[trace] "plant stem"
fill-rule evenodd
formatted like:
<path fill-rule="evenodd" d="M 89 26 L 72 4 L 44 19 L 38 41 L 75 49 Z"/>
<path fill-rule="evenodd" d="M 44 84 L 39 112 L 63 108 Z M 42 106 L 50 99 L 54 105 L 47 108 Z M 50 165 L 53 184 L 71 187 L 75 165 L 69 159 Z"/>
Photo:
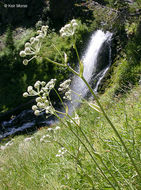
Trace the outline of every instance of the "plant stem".
<path fill-rule="evenodd" d="M 104 109 L 99 101 L 97 97 L 90 86 L 89 85 L 88 83 L 82 75 L 82 77 L 73 69 L 69 66 L 67 65 L 62 64 L 55 62 L 48 58 L 46 58 L 48 61 L 59 66 L 67 67 L 68 69 L 76 75 L 80 77 L 84 82 L 87 86 L 93 96 L 101 110 L 104 116 L 112 128 L 116 135 L 119 139 L 125 150 L 129 157 L 131 162 L 135 169 L 141 181 L 141 174 L 136 165 L 129 151 L 120 135 L 115 127 L 109 118 L 104 110 Z M 79 56 L 75 43 L 74 44 L 74 48 L 76 52 L 79 63 L 80 66 L 80 60 Z"/>
<path fill-rule="evenodd" d="M 66 65 L 53 61 L 50 59 L 46 57 L 45 59 L 50 62 L 58 66 L 66 67 Z"/>
<path fill-rule="evenodd" d="M 101 169 L 99 165 L 89 150 L 80 138 L 72 129 L 70 125 L 68 123 L 68 126 L 63 122 L 61 118 L 56 115 L 56 116 L 67 128 L 69 126 L 70 131 L 78 138 L 76 139 L 80 139 L 79 140 L 86 150 L 92 159 L 94 163 L 95 163 L 97 167 L 100 171 L 101 173 L 108 182 L 113 188 L 115 190 L 116 190 L 116 189 L 107 177 L 104 173 L 102 169 Z"/>
<path fill-rule="evenodd" d="M 141 180 L 141 175 L 132 157 L 125 144 L 123 140 L 115 127 L 109 118 L 104 110 L 104 109 L 99 101 L 97 97 L 93 91 L 92 89 L 87 82 L 84 77 L 81 77 L 81 78 L 87 86 L 89 89 L 91 93 L 96 101 L 102 112 L 104 116 L 114 131 L 116 135 L 119 139 L 124 148 L 130 159 L 137 173 Z"/>
<path fill-rule="evenodd" d="M 73 119 L 68 115 L 67 115 L 75 124 L 82 134 L 91 148 L 95 156 L 98 157 L 101 162 L 106 169 L 114 180 L 117 185 L 119 189 L 120 190 L 119 184 L 118 183 L 116 179 L 112 173 L 110 171 L 106 165 L 103 161 L 101 156 L 96 153 L 95 152 L 95 151 L 89 140 L 85 134 L 80 126 L 76 123 L 74 119 Z"/>

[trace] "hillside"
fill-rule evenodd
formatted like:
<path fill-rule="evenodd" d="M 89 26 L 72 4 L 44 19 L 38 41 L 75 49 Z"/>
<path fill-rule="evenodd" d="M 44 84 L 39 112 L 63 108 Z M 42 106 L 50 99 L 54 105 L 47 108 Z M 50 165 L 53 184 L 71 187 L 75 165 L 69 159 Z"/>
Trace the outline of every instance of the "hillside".
<path fill-rule="evenodd" d="M 8 10 L 0 8 L 0 21 L 2 25 L 0 40 L 0 125 L 0 190 L 32 189 L 51 190 L 84 190 L 141 190 L 141 185 L 141 115 L 140 105 L 141 101 L 141 18 L 140 14 L 141 8 L 141 1 L 102 0 L 74 1 L 61 0 L 59 4 L 54 0 L 37 2 L 33 1 L 29 2 L 24 0 L 22 4 L 28 4 L 28 9 L 15 12 L 12 10 L 7 14 Z M 108 30 L 112 35 L 112 39 L 103 41 L 102 48 L 95 49 L 100 52 L 96 58 L 96 63 L 102 63 L 102 67 L 107 62 L 111 62 L 106 74 L 102 79 L 97 92 L 91 87 L 97 84 L 95 76 L 88 83 L 85 79 L 83 57 L 90 38 L 95 31 L 101 31 L 104 37 Z M 34 115 L 35 121 L 39 120 L 42 113 L 46 113 L 45 118 L 50 121 L 50 125 L 39 125 L 35 122 L 35 126 L 30 130 L 27 129 L 21 132 L 3 138 L 2 135 L 6 130 L 4 125 L 6 120 L 12 123 L 21 111 L 32 108 Z M 69 105 L 73 102 L 72 89 L 70 89 L 71 79 L 74 80 L 73 74 L 81 79 L 89 90 L 86 97 L 82 97 L 80 106 L 74 108 Z M 31 123 L 28 115 L 23 119 L 27 120 L 28 126 Z M 20 128 L 23 126 L 21 121 L 17 119 Z M 30 14 L 29 8 L 35 10 Z M 11 3 L 15 4 L 19 2 L 14 0 Z M 21 18 L 15 18 L 20 14 Z M 3 3 L 8 4 L 8 0 Z M 73 109 L 73 113 L 68 109 Z M 11 131 L 10 126 L 7 130 Z M 108 52 L 106 49 L 108 43 Z M 98 64 L 94 67 L 100 67 Z M 54 117 L 58 118 L 57 122 Z"/>

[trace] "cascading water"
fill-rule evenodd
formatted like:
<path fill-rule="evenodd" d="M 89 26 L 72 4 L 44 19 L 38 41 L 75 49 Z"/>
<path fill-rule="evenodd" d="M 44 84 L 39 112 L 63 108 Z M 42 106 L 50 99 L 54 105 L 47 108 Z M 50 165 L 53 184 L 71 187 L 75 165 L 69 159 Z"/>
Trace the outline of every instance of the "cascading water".
<path fill-rule="evenodd" d="M 84 65 L 84 71 L 83 75 L 87 82 L 91 84 L 92 84 L 93 90 L 96 91 L 97 91 L 99 85 L 102 79 L 110 66 L 111 62 L 111 52 L 110 43 L 112 35 L 112 33 L 108 32 L 105 33 L 101 30 L 97 30 L 99 31 L 94 32 L 91 38 L 85 53 L 84 54 L 83 58 L 82 56 L 82 61 Z M 73 91 L 77 92 L 77 93 L 82 95 L 82 97 L 86 96 L 88 92 L 88 88 L 87 87 L 84 83 L 78 76 L 74 76 L 71 87 Z M 108 59 L 105 65 L 100 59 L 98 62 L 98 57 L 102 50 L 104 43 L 108 49 Z M 77 98 L 77 95 L 74 94 L 72 98 L 75 102 Z M 77 105 L 77 103 L 74 104 Z"/>
<path fill-rule="evenodd" d="M 111 62 L 111 54 L 110 43 L 112 35 L 109 31 L 105 33 L 103 31 L 99 30 L 92 35 L 90 41 L 82 59 L 84 66 L 84 77 L 87 81 L 92 87 L 94 91 L 97 91 L 99 85 L 102 79 L 110 66 Z M 35 117 L 32 110 L 26 110 L 14 118 L 9 121 L 4 121 L 2 122 L 2 126 L 0 132 L 0 139 L 2 139 L 7 136 L 14 134 L 18 132 L 24 131 L 31 128 L 33 129 L 38 126 L 50 125 L 53 124 L 54 120 L 53 119 L 47 120 L 46 121 L 44 116 Z M 82 95 L 83 97 L 87 95 L 88 91 L 87 87 L 84 83 L 79 77 L 75 76 L 74 77 L 72 81 L 72 85 L 71 88 L 76 92 Z M 72 98 L 75 102 L 76 98 L 78 101 L 78 96 L 77 98 L 75 94 Z M 105 50 L 106 54 L 104 56 L 103 53 Z M 78 104 L 79 103 L 74 104 L 77 106 Z M 102 58 L 103 60 L 100 59 Z"/>

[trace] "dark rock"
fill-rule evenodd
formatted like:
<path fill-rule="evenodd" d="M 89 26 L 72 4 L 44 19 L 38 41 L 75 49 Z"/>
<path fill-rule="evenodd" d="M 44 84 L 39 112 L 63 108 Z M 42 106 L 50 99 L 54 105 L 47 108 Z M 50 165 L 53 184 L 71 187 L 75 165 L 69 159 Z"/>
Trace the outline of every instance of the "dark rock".
<path fill-rule="evenodd" d="M 108 42 L 104 42 L 102 48 L 101 46 L 100 52 L 97 59 L 96 72 L 97 74 L 100 70 L 101 71 L 106 68 L 109 64 L 110 60 L 109 51 L 109 46 Z"/>
<path fill-rule="evenodd" d="M 5 121 L 1 122 L 0 133 L 0 140 L 1 140 L 6 137 L 9 136 L 17 134 L 21 134 L 26 132 L 33 132 L 37 130 L 39 128 L 45 126 L 49 126 L 55 123 L 55 118 L 52 116 L 48 118 L 50 119 L 46 119 L 46 117 L 45 113 L 41 113 L 39 116 L 35 116 L 32 110 L 24 110 L 18 115 L 14 117 L 8 121 Z"/>
<path fill-rule="evenodd" d="M 31 100 L 26 103 L 20 105 L 13 109 L 3 113 L 0 113 L 0 123 L 2 121 L 6 121 L 12 119 L 10 118 L 19 114 L 25 109 L 27 109 L 31 107 L 31 106 L 35 101 L 36 100 Z"/>

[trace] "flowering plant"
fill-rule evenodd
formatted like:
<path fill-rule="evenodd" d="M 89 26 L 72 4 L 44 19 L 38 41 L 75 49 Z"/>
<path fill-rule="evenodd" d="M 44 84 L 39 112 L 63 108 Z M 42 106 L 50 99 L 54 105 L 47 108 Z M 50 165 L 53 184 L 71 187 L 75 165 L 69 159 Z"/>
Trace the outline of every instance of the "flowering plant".
<path fill-rule="evenodd" d="M 90 141 L 85 134 L 82 129 L 80 123 L 80 119 L 76 112 L 74 118 L 68 114 L 68 107 L 63 101 L 58 92 L 64 92 L 64 99 L 71 101 L 71 94 L 74 93 L 70 88 L 71 79 L 69 79 L 63 82 L 58 89 L 58 91 L 55 89 L 55 85 L 56 79 L 52 79 L 47 83 L 43 81 L 38 81 L 34 84 L 34 88 L 31 86 L 28 87 L 26 92 L 22 95 L 25 97 L 30 96 L 36 96 L 36 104 L 32 108 L 35 114 L 35 115 L 39 115 L 43 110 L 48 114 L 52 114 L 56 116 L 65 126 L 69 128 L 71 132 L 75 135 L 79 142 L 78 144 L 81 143 L 88 153 L 92 159 L 94 163 L 99 170 L 102 176 L 105 178 L 112 188 L 116 190 L 115 186 L 111 182 L 99 164 L 98 165 L 97 159 L 98 159 L 113 179 L 120 190 L 118 182 L 105 164 L 100 154 L 97 153 L 94 148 Z M 76 43 L 76 37 L 75 39 L 76 32 L 79 27 L 78 23 L 74 18 L 70 23 L 64 26 L 60 31 L 61 36 L 64 38 L 71 38 L 73 45 L 75 51 L 78 59 L 79 67 L 79 71 L 74 70 L 67 62 L 67 55 L 64 51 L 64 59 L 62 63 L 54 62 L 56 61 L 46 58 L 48 61 L 61 67 L 64 67 L 70 71 L 74 74 L 81 78 L 88 88 L 95 100 L 97 104 L 89 103 L 88 104 L 91 108 L 102 113 L 120 141 L 125 151 L 129 157 L 131 162 L 135 169 L 139 177 L 141 178 L 141 175 L 127 147 L 120 134 L 109 118 L 99 100 L 86 80 L 83 75 L 84 69 L 83 63 L 80 58 L 77 50 Z M 31 38 L 29 42 L 25 44 L 25 50 L 20 52 L 20 56 L 25 57 L 28 55 L 32 56 L 30 60 L 24 59 L 23 64 L 27 65 L 29 61 L 38 56 L 40 52 L 41 44 L 42 39 L 47 35 L 48 26 L 42 26 L 41 30 L 36 33 L 40 34 L 34 38 Z M 51 103 L 49 95 L 51 90 L 54 90 L 59 98 L 64 108 L 65 112 L 61 112 L 55 109 Z M 88 146 L 85 144 L 79 135 L 80 132 L 86 141 Z M 57 114 L 62 114 L 67 118 L 66 122 Z M 62 155 L 62 150 L 60 150 L 60 155 Z M 76 160 L 78 158 L 73 156 Z"/>

